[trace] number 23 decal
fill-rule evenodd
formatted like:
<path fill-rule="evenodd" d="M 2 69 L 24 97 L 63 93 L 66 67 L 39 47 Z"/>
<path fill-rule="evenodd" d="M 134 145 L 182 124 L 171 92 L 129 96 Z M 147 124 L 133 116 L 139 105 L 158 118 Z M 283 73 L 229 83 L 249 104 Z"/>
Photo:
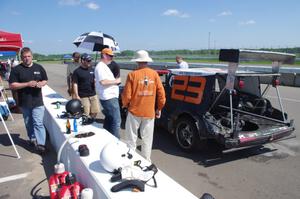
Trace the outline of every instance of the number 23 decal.
<path fill-rule="evenodd" d="M 173 83 L 172 87 L 171 98 L 177 100 L 195 104 L 200 104 L 202 100 L 204 90 L 206 82 L 206 78 L 197 76 L 173 76 Z"/>

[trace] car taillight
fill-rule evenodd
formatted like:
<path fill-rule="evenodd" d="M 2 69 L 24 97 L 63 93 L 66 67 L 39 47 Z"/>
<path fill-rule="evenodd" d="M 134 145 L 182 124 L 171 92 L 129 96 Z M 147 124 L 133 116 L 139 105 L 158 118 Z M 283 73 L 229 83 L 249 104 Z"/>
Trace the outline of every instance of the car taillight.
<path fill-rule="evenodd" d="M 272 85 L 274 86 L 272 87 L 275 87 L 279 85 L 280 83 L 279 79 L 273 79 Z"/>
<path fill-rule="evenodd" d="M 238 84 L 239 88 L 242 89 L 244 88 L 245 84 L 245 82 L 241 80 L 240 80 Z"/>

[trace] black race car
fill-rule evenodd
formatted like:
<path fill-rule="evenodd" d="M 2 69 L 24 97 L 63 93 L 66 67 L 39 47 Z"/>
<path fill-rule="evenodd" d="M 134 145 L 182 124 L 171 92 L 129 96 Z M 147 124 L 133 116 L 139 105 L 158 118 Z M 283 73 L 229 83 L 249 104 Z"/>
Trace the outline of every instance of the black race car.
<path fill-rule="evenodd" d="M 277 92 L 280 105 L 280 110 L 273 107 L 271 103 L 265 96 L 269 88 L 273 87 L 278 91 L 279 79 L 279 67 L 281 63 L 292 63 L 295 55 L 260 51 L 232 50 L 220 50 L 220 60 L 229 62 L 228 69 L 204 68 L 176 69 L 158 71 L 158 73 L 164 76 L 163 81 L 166 93 L 166 104 L 162 111 L 161 119 L 156 120 L 156 125 L 165 127 L 169 132 L 174 134 L 179 147 L 186 151 L 189 151 L 201 148 L 207 139 L 214 139 L 226 148 L 229 149 L 268 143 L 290 135 L 294 131 L 293 120 L 288 120 L 287 113 L 284 112 L 279 93 Z M 273 73 L 263 73 L 238 70 L 238 63 L 241 58 L 256 59 L 265 59 L 273 61 Z M 261 79 L 269 79 L 269 82 L 262 92 Z"/>

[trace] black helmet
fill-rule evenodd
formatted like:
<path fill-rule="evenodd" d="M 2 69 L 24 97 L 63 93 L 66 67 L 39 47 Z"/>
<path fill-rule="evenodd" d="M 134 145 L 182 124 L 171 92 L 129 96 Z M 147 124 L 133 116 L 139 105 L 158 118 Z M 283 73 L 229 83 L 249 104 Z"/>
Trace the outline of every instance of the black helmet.
<path fill-rule="evenodd" d="M 83 111 L 83 108 L 80 100 L 76 99 L 71 99 L 73 100 L 69 100 L 66 105 L 66 112 L 74 116 L 75 115 L 81 115 Z"/>

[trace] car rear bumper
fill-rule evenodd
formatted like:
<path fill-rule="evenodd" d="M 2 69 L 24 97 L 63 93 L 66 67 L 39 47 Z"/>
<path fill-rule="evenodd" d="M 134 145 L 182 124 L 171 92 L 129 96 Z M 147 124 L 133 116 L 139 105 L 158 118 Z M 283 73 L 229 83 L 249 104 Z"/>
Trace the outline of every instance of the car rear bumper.
<path fill-rule="evenodd" d="M 226 138 L 225 141 L 225 148 L 237 148 L 241 147 L 258 145 L 268 143 L 282 138 L 291 135 L 294 130 L 294 126 L 288 127 L 290 126 L 285 126 L 274 129 L 270 129 L 262 131 L 249 132 L 245 133 L 241 133 L 238 137 L 234 139 L 230 138 Z"/>

